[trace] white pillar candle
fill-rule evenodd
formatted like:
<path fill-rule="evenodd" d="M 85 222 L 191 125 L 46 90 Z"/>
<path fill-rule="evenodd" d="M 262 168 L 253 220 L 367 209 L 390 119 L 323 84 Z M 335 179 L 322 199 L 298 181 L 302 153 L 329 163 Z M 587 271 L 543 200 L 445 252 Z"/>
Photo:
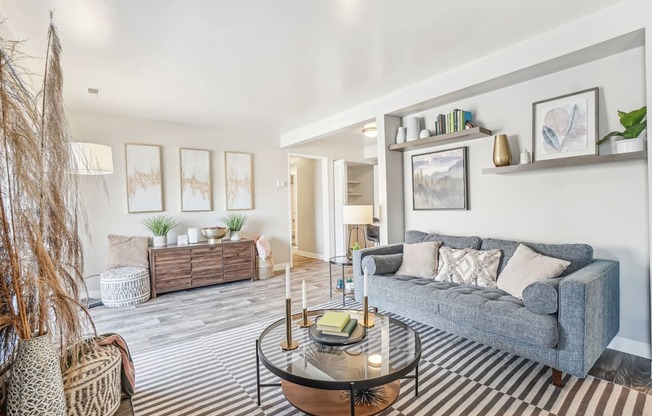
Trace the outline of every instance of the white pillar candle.
<path fill-rule="evenodd" d="M 290 267 L 288 264 L 286 267 L 286 299 L 290 299 L 291 298 L 290 285 Z"/>
<path fill-rule="evenodd" d="M 364 268 L 363 287 L 363 296 L 368 296 L 368 272 L 366 267 Z"/>
<path fill-rule="evenodd" d="M 305 280 L 302 280 L 302 309 L 307 309 L 306 292 L 306 287 Z"/>

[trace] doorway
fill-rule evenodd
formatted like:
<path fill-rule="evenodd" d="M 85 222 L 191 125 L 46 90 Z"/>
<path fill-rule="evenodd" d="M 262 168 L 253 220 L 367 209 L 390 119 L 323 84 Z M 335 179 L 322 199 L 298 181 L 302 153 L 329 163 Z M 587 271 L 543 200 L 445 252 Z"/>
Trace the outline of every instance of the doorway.
<path fill-rule="evenodd" d="M 319 156 L 288 154 L 288 161 L 289 172 L 290 226 L 291 256 L 295 254 L 306 257 L 322 260 L 328 259 L 330 251 L 329 193 L 328 168 L 328 158 Z"/>

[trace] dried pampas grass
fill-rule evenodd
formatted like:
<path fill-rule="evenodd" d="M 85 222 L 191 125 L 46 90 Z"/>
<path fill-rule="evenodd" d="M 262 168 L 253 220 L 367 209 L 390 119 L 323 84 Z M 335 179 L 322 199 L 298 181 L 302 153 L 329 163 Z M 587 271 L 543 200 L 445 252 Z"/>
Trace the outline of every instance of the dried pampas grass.
<path fill-rule="evenodd" d="M 81 204 L 79 189 L 69 148 L 70 134 L 63 101 L 63 75 L 61 65 L 61 45 L 51 16 L 42 90 L 36 95 L 24 84 L 18 71 L 19 43 L 3 41 L 0 46 L 0 363 L 7 364 L 14 353 L 18 340 L 48 334 L 62 352 L 82 340 L 87 330 L 94 329 L 87 311 L 80 301 L 81 291 L 85 291 L 81 231 L 86 229 L 85 214 Z"/>

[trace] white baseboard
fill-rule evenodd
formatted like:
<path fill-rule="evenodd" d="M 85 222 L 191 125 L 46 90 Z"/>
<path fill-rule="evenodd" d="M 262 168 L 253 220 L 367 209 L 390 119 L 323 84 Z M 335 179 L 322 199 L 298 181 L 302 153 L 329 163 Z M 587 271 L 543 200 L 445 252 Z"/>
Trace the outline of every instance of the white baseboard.
<path fill-rule="evenodd" d="M 320 260 L 324 261 L 324 256 L 323 254 L 308 252 L 300 250 L 297 250 L 297 254 L 302 256 Z"/>
<path fill-rule="evenodd" d="M 626 338 L 618 336 L 616 336 L 608 346 L 608 348 L 616 350 L 638 356 L 645 358 L 650 359 L 652 358 L 651 349 L 651 344 Z"/>

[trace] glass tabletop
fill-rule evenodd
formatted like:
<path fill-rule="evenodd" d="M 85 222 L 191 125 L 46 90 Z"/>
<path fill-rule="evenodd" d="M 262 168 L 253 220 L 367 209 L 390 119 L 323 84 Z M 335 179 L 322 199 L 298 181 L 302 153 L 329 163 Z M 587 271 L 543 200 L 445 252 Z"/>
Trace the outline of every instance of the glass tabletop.
<path fill-rule="evenodd" d="M 333 264 L 346 266 L 350 266 L 354 263 L 352 263 L 352 259 L 350 259 L 346 256 L 337 256 L 329 258 L 329 262 Z"/>
<path fill-rule="evenodd" d="M 281 350 L 280 344 L 285 338 L 285 319 L 278 320 L 265 329 L 260 336 L 258 346 L 261 361 L 271 372 L 285 380 L 305 386 L 324 389 L 343 390 L 350 388 L 350 383 L 354 382 L 356 388 L 367 388 L 387 384 L 407 375 L 417 366 L 421 353 L 421 345 L 419 336 L 414 330 L 404 323 L 387 316 L 378 314 L 374 315 L 374 327 L 366 329 L 366 337 L 358 343 L 346 346 L 328 346 L 311 339 L 308 334 L 308 328 L 299 328 L 300 313 L 293 317 L 292 335 L 294 341 L 299 343 L 299 347 L 292 351 Z M 347 312 L 362 323 L 362 312 L 353 310 L 337 310 Z M 312 321 L 316 316 L 324 314 L 325 310 L 308 311 Z"/>

